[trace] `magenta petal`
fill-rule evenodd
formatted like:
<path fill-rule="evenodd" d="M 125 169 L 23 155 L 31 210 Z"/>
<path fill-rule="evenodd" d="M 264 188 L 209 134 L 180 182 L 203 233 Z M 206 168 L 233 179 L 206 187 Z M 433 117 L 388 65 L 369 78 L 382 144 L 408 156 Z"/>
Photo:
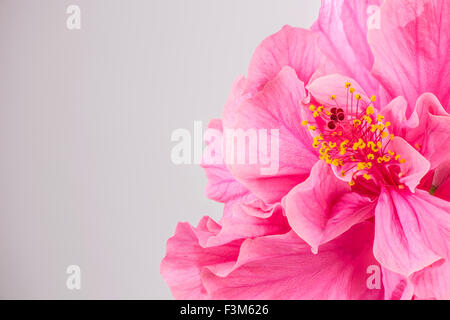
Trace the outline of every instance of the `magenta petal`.
<path fill-rule="evenodd" d="M 228 129 L 240 130 L 244 132 L 262 130 L 267 133 L 267 141 L 278 142 L 278 146 L 275 145 L 271 163 L 275 170 L 268 173 L 263 171 L 268 168 L 261 163 L 251 164 L 243 164 L 226 162 L 233 176 L 259 198 L 268 204 L 280 202 L 282 197 L 288 193 L 290 189 L 305 180 L 308 176 L 311 168 L 317 160 L 316 152 L 313 148 L 311 135 L 301 124 L 300 102 L 306 95 L 304 90 L 303 83 L 298 79 L 295 71 L 286 66 L 273 80 L 268 82 L 262 91 L 245 101 L 237 108 L 231 108 L 225 111 L 224 118 L 233 120 L 224 121 L 225 135 Z M 233 158 L 231 153 L 226 155 Z"/>
<path fill-rule="evenodd" d="M 432 181 L 433 188 L 436 188 L 434 195 L 448 201 L 450 201 L 450 159 L 449 161 L 442 163 L 436 170 L 434 175 L 433 182 Z"/>
<path fill-rule="evenodd" d="M 217 230 L 213 231 L 207 226 L 215 223 L 205 216 L 196 228 L 191 227 L 188 223 L 180 223 L 178 226 L 174 236 L 167 241 L 167 253 L 161 264 L 161 274 L 164 279 L 170 288 L 173 295 L 176 299 L 187 300 L 208 299 L 209 297 L 201 281 L 200 274 L 202 269 L 207 266 L 219 272 L 225 272 L 231 267 L 238 257 L 240 245 L 243 241 L 237 241 L 218 247 L 205 248 L 199 242 L 206 242 L 206 239 L 216 234 Z"/>
<path fill-rule="evenodd" d="M 311 31 L 303 29 L 284 26 L 282 30 L 266 39 L 258 46 L 252 58 L 248 72 L 248 79 L 246 92 L 252 92 L 256 90 L 260 90 L 266 83 L 276 77 L 283 67 L 288 66 L 295 70 L 299 79 L 307 84 L 313 73 L 315 72 L 321 61 L 322 55 L 317 46 L 317 39 L 318 35 Z"/>
<path fill-rule="evenodd" d="M 450 29 L 450 2 L 446 0 L 408 0 L 402 1 L 386 0 L 381 8 L 381 30 L 370 30 L 368 37 L 375 59 L 373 74 L 387 89 L 391 97 L 404 96 L 409 104 L 409 114 L 412 110 L 418 97 L 425 92 L 430 92 L 436 95 L 448 112 L 450 105 L 450 93 L 448 89 L 450 82 L 450 38 L 448 30 Z"/>
<path fill-rule="evenodd" d="M 294 231 L 317 252 L 320 245 L 329 241 L 337 237 L 352 227 L 352 226 L 369 218 L 374 214 L 375 205 L 369 199 L 352 192 L 349 184 L 336 178 L 329 165 L 320 160 L 313 168 L 310 177 L 304 182 L 293 189 L 283 200 L 283 204 L 289 223 Z"/>
<path fill-rule="evenodd" d="M 450 178 L 449 178 L 444 181 L 438 186 L 436 191 L 434 195 L 440 198 L 445 200 L 450 201 Z"/>
<path fill-rule="evenodd" d="M 312 254 L 309 246 L 304 242 L 293 232 L 279 236 L 272 236 L 245 241 L 242 246 L 238 261 L 231 272 L 219 274 L 207 268 L 202 272 L 202 277 L 205 287 L 214 299 L 272 299 L 276 300 L 305 299 L 377 299 L 383 297 L 383 290 L 367 289 L 368 267 L 378 265 L 372 254 L 373 224 L 369 222 L 360 224 L 335 240 L 323 246 L 318 255 Z"/>
<path fill-rule="evenodd" d="M 375 213 L 375 231 L 374 254 L 378 261 L 385 267 L 404 276 L 408 276 L 429 266 L 439 260 L 448 256 L 450 247 L 450 203 L 433 196 L 421 190 L 416 190 L 415 195 L 408 191 L 399 191 L 391 189 L 384 189 L 381 193 Z"/>

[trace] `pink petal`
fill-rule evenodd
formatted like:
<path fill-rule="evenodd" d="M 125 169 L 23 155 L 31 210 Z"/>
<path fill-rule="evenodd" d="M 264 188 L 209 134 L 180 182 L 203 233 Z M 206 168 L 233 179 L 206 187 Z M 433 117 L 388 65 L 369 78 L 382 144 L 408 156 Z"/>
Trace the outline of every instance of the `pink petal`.
<path fill-rule="evenodd" d="M 311 29 L 320 34 L 319 42 L 319 46 L 328 58 L 335 66 L 335 73 L 341 73 L 356 79 L 369 94 L 379 94 L 379 86 L 377 81 L 373 77 L 370 72 L 372 68 L 374 59 L 367 41 L 368 26 L 372 15 L 376 15 L 376 11 L 371 13 L 372 8 L 376 8 L 381 4 L 382 0 L 323 0 L 318 20 Z"/>
<path fill-rule="evenodd" d="M 215 223 L 206 217 L 200 222 L 199 227 L 195 228 L 186 223 L 180 223 L 178 226 L 174 236 L 167 241 L 167 253 L 161 264 L 161 274 L 170 288 L 173 295 L 176 299 L 187 300 L 208 299 L 209 297 L 201 281 L 200 275 L 201 271 L 204 267 L 209 267 L 219 272 L 225 272 L 231 267 L 238 257 L 240 245 L 242 241 L 237 241 L 218 247 L 204 248 L 200 243 L 200 238 L 206 238 L 214 235 L 217 230 L 214 232 L 208 229 L 208 225 Z"/>
<path fill-rule="evenodd" d="M 229 108 L 224 114 L 224 121 L 225 133 L 230 129 L 256 132 L 263 129 L 267 134 L 267 141 L 272 141 L 276 154 L 271 154 L 272 164 L 276 167 L 273 173 L 263 174 L 264 167 L 261 163 L 253 164 L 231 164 L 227 161 L 228 166 L 233 176 L 265 203 L 275 203 L 280 201 L 282 197 L 288 193 L 290 189 L 306 179 L 312 166 L 317 160 L 316 152 L 312 147 L 312 139 L 307 129 L 301 125 L 300 106 L 299 102 L 305 97 L 303 83 L 298 79 L 295 71 L 287 66 L 273 80 L 268 82 L 262 91 L 245 101 L 237 108 Z M 272 130 L 278 130 L 279 139 L 274 135 Z M 235 119 L 230 121 L 231 117 Z"/>
<path fill-rule="evenodd" d="M 285 235 L 264 237 L 251 240 L 246 240 L 242 246 L 238 261 L 231 272 L 219 274 L 207 268 L 202 274 L 205 287 L 213 299 L 267 299 L 272 300 L 311 299 L 373 299 L 382 298 L 384 290 L 368 290 L 367 285 L 367 267 L 377 264 L 372 254 L 373 223 L 364 223 L 357 226 L 337 239 L 323 246 L 321 252 L 317 255 L 312 254 L 309 246 L 298 237 L 295 233 L 291 232 Z"/>
<path fill-rule="evenodd" d="M 205 155 L 208 154 L 210 159 L 208 161 L 204 158 L 202 162 L 202 166 L 205 170 L 208 180 L 208 184 L 206 188 L 206 193 L 207 197 L 213 200 L 224 203 L 243 196 L 249 193 L 248 189 L 238 182 L 231 174 L 225 164 L 222 150 L 223 142 L 221 138 L 220 141 L 208 143 L 205 151 Z M 215 130 L 223 136 L 222 120 L 217 119 L 211 121 L 207 130 Z M 220 158 L 221 162 L 216 161 Z"/>
<path fill-rule="evenodd" d="M 391 189 L 384 189 L 381 193 L 375 213 L 375 231 L 374 254 L 377 259 L 384 267 L 402 275 L 408 276 L 429 266 L 440 259 L 448 256 L 450 247 L 450 203 L 433 196 L 419 189 L 413 194 L 406 190 L 402 191 Z"/>
<path fill-rule="evenodd" d="M 437 98 L 431 94 L 423 94 L 418 100 L 412 117 L 417 117 L 418 121 L 418 126 L 407 131 L 406 138 L 412 145 L 417 147 L 420 151 L 430 162 L 433 170 L 435 168 L 441 163 L 450 160 L 450 145 L 447 140 L 450 136 L 450 116 L 444 109 Z"/>
<path fill-rule="evenodd" d="M 444 261 L 440 261 L 416 273 L 411 277 L 411 281 L 414 286 L 414 294 L 420 299 L 427 299 L 450 300 L 450 263 L 448 259 Z"/>
<path fill-rule="evenodd" d="M 298 77 L 302 82 L 307 83 L 321 62 L 322 56 L 320 51 L 317 47 L 317 39 L 318 35 L 308 30 L 286 26 L 282 30 L 266 39 L 262 42 L 256 50 L 252 58 L 248 72 L 248 79 L 246 92 L 251 92 L 262 89 L 266 83 L 276 77 L 283 67 L 288 66 L 292 68 L 296 71 Z"/>
<path fill-rule="evenodd" d="M 401 174 L 400 182 L 406 185 L 411 191 L 411 192 L 415 192 L 416 188 L 420 183 L 423 177 L 429 172 L 430 168 L 430 162 L 426 159 L 415 149 L 402 138 L 396 136 L 393 141 L 390 142 L 389 149 L 402 157 L 406 163 L 400 164 Z"/>
<path fill-rule="evenodd" d="M 269 235 L 274 235 L 285 234 L 291 230 L 289 225 L 280 205 L 275 205 L 263 208 L 260 207 L 261 204 L 249 203 L 254 196 L 249 195 L 239 199 L 228 202 L 225 206 L 223 219 L 221 220 L 222 228 L 218 234 L 209 238 L 207 242 L 207 246 L 218 246 L 240 239 L 254 238 Z"/>
<path fill-rule="evenodd" d="M 399 96 L 394 99 L 388 104 L 382 108 L 381 113 L 385 118 L 386 122 L 390 122 L 392 127 L 389 127 L 389 131 L 394 134 L 398 136 L 405 137 L 408 129 L 418 126 L 418 119 L 415 117 L 411 117 L 407 120 L 406 114 L 408 107 L 408 102 L 403 96 Z"/>
<path fill-rule="evenodd" d="M 294 231 L 306 242 L 312 247 L 313 252 L 317 252 L 320 245 L 336 238 L 348 230 L 354 225 L 370 218 L 374 212 L 375 206 L 369 199 L 351 191 L 351 187 L 346 183 L 336 178 L 329 165 L 320 160 L 313 168 L 310 177 L 304 182 L 293 189 L 283 200 L 283 204 L 289 223 Z"/>
<path fill-rule="evenodd" d="M 368 38 L 375 57 L 373 72 L 374 76 L 385 86 L 391 97 L 404 96 L 409 104 L 409 114 L 412 110 L 418 97 L 425 92 L 430 92 L 436 95 L 447 111 L 450 107 L 450 93 L 448 89 L 450 81 L 450 46 L 449 42 L 450 14 L 450 2 L 446 0 L 408 0 L 402 1 L 386 0 L 381 8 L 381 29 L 369 31 Z"/>
<path fill-rule="evenodd" d="M 333 74 L 318 78 L 306 87 L 309 92 L 319 104 L 326 106 L 332 107 L 336 106 L 336 103 L 345 110 L 347 104 L 351 106 L 351 101 L 348 95 L 348 90 L 345 86 L 346 82 L 350 82 L 356 93 L 360 94 L 362 96 L 362 100 L 366 105 L 370 103 L 368 96 L 360 85 L 353 79 L 349 77 L 337 74 Z M 336 100 L 331 100 L 332 95 L 336 95 Z"/>
<path fill-rule="evenodd" d="M 383 278 L 383 284 L 385 291 L 385 300 L 411 300 L 413 296 L 414 291 L 414 287 L 411 282 L 408 278 L 397 273 L 391 271 L 385 268 L 382 268 Z"/>
<path fill-rule="evenodd" d="M 395 99 L 381 111 L 385 116 L 387 121 L 392 122 L 391 132 L 402 137 L 418 150 L 431 162 L 431 169 L 434 169 L 442 163 L 450 160 L 450 146 L 447 142 L 448 137 L 450 137 L 450 116 L 444 109 L 434 94 L 426 93 L 420 96 L 410 117 L 406 118 L 407 103 L 402 96 Z"/>

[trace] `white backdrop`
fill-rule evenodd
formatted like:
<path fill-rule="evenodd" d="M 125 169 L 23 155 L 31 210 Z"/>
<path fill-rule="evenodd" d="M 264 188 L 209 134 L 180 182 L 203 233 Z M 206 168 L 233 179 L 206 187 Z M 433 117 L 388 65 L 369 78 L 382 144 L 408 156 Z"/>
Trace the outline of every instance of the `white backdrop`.
<path fill-rule="evenodd" d="M 199 166 L 174 166 L 170 160 L 171 134 L 175 129 L 186 128 L 192 132 L 194 121 L 199 119 L 206 125 L 211 118 L 219 117 L 234 78 L 246 72 L 253 50 L 267 36 L 279 30 L 285 24 L 309 28 L 318 13 L 319 0 L 121 0 L 0 0 L 0 207 L 0 298 L 50 298 L 69 299 L 92 298 L 170 299 L 171 295 L 159 273 L 160 262 L 165 252 L 165 242 L 174 232 L 177 222 L 188 221 L 195 225 L 204 214 L 220 218 L 221 206 L 204 197 L 206 178 Z M 73 3 L 81 8 L 81 29 L 69 31 L 66 26 L 66 8 Z M 81 290 L 68 290 L 66 268 L 70 265 L 79 265 L 81 269 Z"/>

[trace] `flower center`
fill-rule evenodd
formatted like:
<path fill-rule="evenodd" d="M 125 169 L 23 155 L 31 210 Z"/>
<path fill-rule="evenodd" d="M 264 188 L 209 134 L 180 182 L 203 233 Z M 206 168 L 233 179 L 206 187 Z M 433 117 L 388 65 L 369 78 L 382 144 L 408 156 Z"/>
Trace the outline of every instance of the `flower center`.
<path fill-rule="evenodd" d="M 319 150 L 320 159 L 333 166 L 339 170 L 342 177 L 350 179 L 349 184 L 354 186 L 358 177 L 363 177 L 366 181 L 373 180 L 379 183 L 396 185 L 401 189 L 405 189 L 404 185 L 398 183 L 398 174 L 391 170 L 391 166 L 406 163 L 402 157 L 389 149 L 390 142 L 394 139 L 394 135 L 389 133 L 388 129 L 391 125 L 383 116 L 377 114 L 373 104 L 376 100 L 376 96 L 372 96 L 369 103 L 364 101 L 360 94 L 356 94 L 350 83 L 346 83 L 347 93 L 347 101 L 346 105 L 340 105 L 335 95 L 331 96 L 332 106 L 328 107 L 311 105 L 310 110 L 315 119 L 314 123 L 303 120 L 302 124 L 315 133 L 313 147 Z"/>

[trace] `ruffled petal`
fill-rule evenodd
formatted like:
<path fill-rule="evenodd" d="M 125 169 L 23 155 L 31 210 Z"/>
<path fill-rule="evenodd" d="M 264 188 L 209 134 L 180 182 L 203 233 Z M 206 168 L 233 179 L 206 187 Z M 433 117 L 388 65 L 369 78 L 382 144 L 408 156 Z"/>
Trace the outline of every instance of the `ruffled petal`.
<path fill-rule="evenodd" d="M 225 272 L 231 268 L 238 257 L 240 245 L 243 241 L 235 241 L 219 247 L 205 247 L 201 245 L 205 243 L 209 237 L 214 236 L 220 230 L 220 226 L 206 216 L 202 220 L 196 229 L 186 223 L 181 223 L 178 225 L 174 236 L 168 240 L 166 255 L 161 264 L 161 274 L 164 279 L 170 288 L 175 299 L 186 300 L 200 300 L 209 298 L 200 278 L 201 270 L 205 267 L 209 267 L 217 272 Z"/>
<path fill-rule="evenodd" d="M 390 130 L 394 134 L 402 137 L 418 150 L 426 158 L 431 162 L 431 169 L 435 169 L 442 163 L 450 161 L 450 145 L 447 140 L 450 136 L 450 117 L 434 94 L 426 93 L 420 96 L 410 117 L 406 118 L 407 101 L 402 97 L 398 97 L 385 107 L 382 112 L 385 116 L 387 121 L 392 123 Z"/>
<path fill-rule="evenodd" d="M 271 235 L 285 234 L 291 230 L 280 204 L 268 206 L 264 205 L 259 201 L 258 202 L 254 196 L 250 194 L 239 199 L 226 203 L 224 211 L 224 216 L 221 221 L 222 228 L 218 234 L 207 239 L 207 246 L 219 246 L 235 240 L 252 238 Z"/>
<path fill-rule="evenodd" d="M 293 232 L 279 236 L 272 236 L 248 240 L 243 243 L 237 263 L 230 272 L 220 273 L 205 267 L 202 277 L 206 289 L 214 299 L 265 299 L 269 300 L 320 299 L 378 299 L 383 297 L 382 287 L 368 290 L 367 281 L 369 277 L 367 271 L 369 267 L 378 265 L 372 254 L 373 224 L 369 222 L 358 225 L 335 240 L 323 246 L 319 254 L 315 255 L 311 253 L 310 247 Z"/>

